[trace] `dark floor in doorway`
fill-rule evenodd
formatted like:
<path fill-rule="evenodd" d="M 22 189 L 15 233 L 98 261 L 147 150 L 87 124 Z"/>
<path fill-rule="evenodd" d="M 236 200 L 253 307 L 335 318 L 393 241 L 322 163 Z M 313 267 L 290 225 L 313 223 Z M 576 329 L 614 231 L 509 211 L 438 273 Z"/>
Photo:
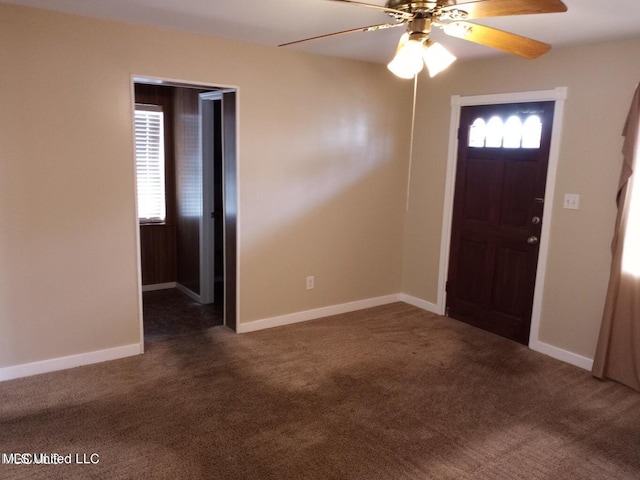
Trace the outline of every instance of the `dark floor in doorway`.
<path fill-rule="evenodd" d="M 151 340 L 173 336 L 201 332 L 209 328 L 223 324 L 223 318 L 222 305 L 218 303 L 202 305 L 177 289 L 165 289 L 155 291 L 143 292 L 143 304 L 144 334 L 145 340 Z"/>

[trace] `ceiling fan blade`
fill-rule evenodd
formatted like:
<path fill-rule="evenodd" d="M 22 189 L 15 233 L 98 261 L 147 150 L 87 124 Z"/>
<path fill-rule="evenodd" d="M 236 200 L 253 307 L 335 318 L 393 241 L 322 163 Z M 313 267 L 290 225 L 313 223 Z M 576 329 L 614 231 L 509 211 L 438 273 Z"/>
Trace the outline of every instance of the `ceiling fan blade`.
<path fill-rule="evenodd" d="M 282 44 L 277 46 L 282 47 L 301 43 L 330 37 L 343 35 L 360 32 L 366 32 L 379 30 L 401 26 L 405 25 L 405 23 L 389 23 L 385 24 L 382 24 L 363 27 L 341 31 L 317 36 L 295 41 Z"/>
<path fill-rule="evenodd" d="M 392 14 L 396 17 L 400 17 L 403 19 L 410 20 L 415 16 L 408 12 L 386 7 L 350 0 L 328 0 L 330 1 L 334 1 L 351 4 L 357 6 L 378 10 L 387 13 Z"/>
<path fill-rule="evenodd" d="M 518 35 L 493 28 L 468 22 L 459 21 L 451 23 L 444 27 L 444 31 L 449 35 L 483 45 L 502 50 L 506 52 L 530 59 L 536 58 L 546 53 L 551 49 L 551 45 Z"/>
<path fill-rule="evenodd" d="M 455 9 L 462 10 L 468 13 L 468 19 L 502 16 L 534 14 L 567 12 L 567 6 L 560 0 L 538 0 L 534 1 L 528 0 L 485 0 L 466 3 L 467 2 L 458 2 L 458 4 L 448 9 Z"/>

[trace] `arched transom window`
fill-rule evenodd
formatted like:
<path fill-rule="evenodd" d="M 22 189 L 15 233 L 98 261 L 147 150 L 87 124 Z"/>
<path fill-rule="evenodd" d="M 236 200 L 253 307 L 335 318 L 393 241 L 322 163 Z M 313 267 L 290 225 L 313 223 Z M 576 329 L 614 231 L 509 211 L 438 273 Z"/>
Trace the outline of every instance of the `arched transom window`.
<path fill-rule="evenodd" d="M 542 124 L 541 118 L 537 115 L 529 115 L 523 122 L 521 117 L 514 115 L 510 116 L 505 122 L 500 117 L 496 116 L 491 117 L 488 121 L 482 118 L 477 118 L 470 126 L 468 147 L 480 148 L 539 149 L 541 144 Z"/>

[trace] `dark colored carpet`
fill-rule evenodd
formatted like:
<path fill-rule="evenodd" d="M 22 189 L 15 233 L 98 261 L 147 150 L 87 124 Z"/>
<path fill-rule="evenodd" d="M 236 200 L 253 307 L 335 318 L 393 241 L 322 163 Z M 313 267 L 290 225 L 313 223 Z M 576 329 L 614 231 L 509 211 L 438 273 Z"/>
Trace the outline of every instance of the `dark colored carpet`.
<path fill-rule="evenodd" d="M 143 317 L 145 340 L 152 340 L 171 336 L 202 332 L 214 326 L 223 325 L 222 303 L 202 305 L 177 289 L 165 289 L 143 293 Z"/>
<path fill-rule="evenodd" d="M 551 479 L 640 479 L 640 395 L 621 385 L 593 379 L 589 373 L 541 355 L 509 341 L 455 321 L 432 315 L 400 302 L 355 313 L 238 336 L 222 326 L 200 334 L 179 336 L 153 342 L 145 355 L 0 384 L 0 452 L 99 453 L 98 465 L 27 466 L 0 465 L 1 479 L 136 479 L 392 479 Z"/>

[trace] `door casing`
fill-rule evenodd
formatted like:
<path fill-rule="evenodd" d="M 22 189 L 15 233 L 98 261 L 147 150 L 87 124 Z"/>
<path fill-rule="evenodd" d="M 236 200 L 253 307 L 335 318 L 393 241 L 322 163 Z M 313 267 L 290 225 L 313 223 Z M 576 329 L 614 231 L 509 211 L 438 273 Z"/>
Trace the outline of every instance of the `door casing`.
<path fill-rule="evenodd" d="M 216 147 L 213 135 L 206 135 L 205 132 L 210 132 L 217 128 L 221 129 L 220 125 L 215 125 L 214 118 L 214 102 L 223 102 L 223 92 L 217 91 L 199 94 L 200 102 L 200 141 L 202 149 L 202 195 L 203 213 L 200 219 L 200 300 L 202 304 L 210 304 L 216 300 L 214 291 L 216 266 L 214 262 L 217 233 L 214 226 L 214 219 L 212 215 L 215 210 L 214 189 L 211 182 L 214 177 L 215 161 L 223 162 L 221 158 L 216 158 Z M 214 212 L 219 216 L 223 212 Z"/>
<path fill-rule="evenodd" d="M 239 125 L 237 118 L 239 107 L 238 103 L 239 87 L 230 85 L 214 85 L 191 81 L 132 74 L 130 83 L 132 104 L 132 119 L 135 106 L 134 84 L 139 83 L 160 84 L 178 87 L 200 87 L 215 90 L 214 94 L 220 94 L 220 99 L 223 103 L 223 121 L 226 122 L 223 131 L 223 141 L 225 145 L 223 153 L 224 185 L 224 265 L 225 269 L 224 314 L 224 324 L 236 332 L 239 314 L 239 250 L 237 246 L 239 229 L 238 228 L 239 217 L 238 200 L 239 191 L 237 178 L 238 161 Z M 140 260 L 141 253 L 139 225 L 137 215 L 134 215 L 136 222 L 136 235 L 138 291 L 138 308 L 140 339 L 140 353 L 144 353 L 144 330 L 142 296 L 142 280 Z"/>
<path fill-rule="evenodd" d="M 535 350 L 544 351 L 546 346 L 538 340 L 539 333 L 544 286 L 548 256 L 548 250 L 556 180 L 565 102 L 567 98 L 567 87 L 558 87 L 551 90 L 472 96 L 455 95 L 451 97 L 451 112 L 448 156 L 445 189 L 438 286 L 437 313 L 444 315 L 446 306 L 446 284 L 450 256 L 452 219 L 458 149 L 457 141 L 460 118 L 460 111 L 463 106 L 546 101 L 554 101 L 555 105 L 545 193 L 543 217 L 545 221 L 542 226 L 530 330 L 529 347 Z"/>

